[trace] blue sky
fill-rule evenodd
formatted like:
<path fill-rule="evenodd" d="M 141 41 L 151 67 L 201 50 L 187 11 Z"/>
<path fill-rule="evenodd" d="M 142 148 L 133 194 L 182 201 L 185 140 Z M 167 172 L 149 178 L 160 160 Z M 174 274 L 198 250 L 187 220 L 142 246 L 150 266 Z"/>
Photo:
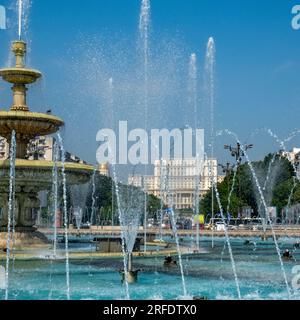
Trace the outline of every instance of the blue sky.
<path fill-rule="evenodd" d="M 155 63 L 155 73 L 161 73 L 161 80 L 170 90 L 169 95 L 159 93 L 159 102 L 153 98 L 153 114 L 152 125 L 167 125 L 171 128 L 184 125 L 183 115 L 192 118 L 192 114 L 185 106 L 183 96 L 177 97 L 177 88 L 185 84 L 185 75 L 180 76 L 188 66 L 189 55 L 193 52 L 197 53 L 199 65 L 199 78 L 202 78 L 206 44 L 209 37 L 213 36 L 216 42 L 217 52 L 216 96 L 216 128 L 221 129 L 228 128 L 238 133 L 242 141 L 254 143 L 257 147 L 251 151 L 252 158 L 259 159 L 263 154 L 279 148 L 264 134 L 248 138 L 255 129 L 269 126 L 283 138 L 299 126 L 300 89 L 300 31 L 291 29 L 292 6 L 300 3 L 295 0 L 152 0 L 151 44 Z M 33 0 L 27 36 L 30 42 L 29 64 L 43 71 L 45 79 L 32 90 L 31 104 L 33 110 L 42 111 L 51 106 L 54 113 L 66 120 L 65 137 L 67 148 L 91 162 L 95 162 L 96 143 L 95 138 L 97 130 L 106 125 L 108 109 L 103 96 L 103 79 L 111 74 L 123 85 L 134 77 L 130 67 L 136 66 L 135 55 L 131 53 L 136 49 L 140 0 L 93 0 L 81 1 L 59 0 Z M 7 65 L 9 42 L 15 38 L 16 28 L 14 12 L 9 9 L 10 27 L 7 31 L 0 30 L 1 49 L 0 54 L 1 65 Z M 118 100 L 125 104 L 116 114 L 120 115 L 124 111 L 123 119 L 137 112 L 136 120 L 140 119 L 140 108 L 134 105 L 134 99 L 128 95 L 123 100 L 124 88 L 118 92 Z M 8 86 L 0 84 L 0 100 L 1 108 L 9 106 Z M 217 140 L 217 152 L 222 161 L 226 159 L 222 150 L 222 142 L 234 142 L 229 138 Z M 14 1 L 0 0 L 0 4 L 11 7 Z M 300 145 L 296 138 L 288 147 Z M 92 84 L 99 78 L 99 86 Z M 137 85 L 132 82 L 130 90 Z M 202 105 L 202 112 L 207 113 Z M 165 123 L 161 118 L 168 119 Z"/>

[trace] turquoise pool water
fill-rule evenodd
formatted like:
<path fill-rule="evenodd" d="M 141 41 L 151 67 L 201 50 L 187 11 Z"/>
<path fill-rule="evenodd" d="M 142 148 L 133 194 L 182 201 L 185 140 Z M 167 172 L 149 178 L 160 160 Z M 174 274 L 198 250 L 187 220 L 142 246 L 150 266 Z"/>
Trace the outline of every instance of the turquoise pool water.
<path fill-rule="evenodd" d="M 275 247 L 273 241 L 263 242 L 258 239 L 250 239 L 257 244 L 244 245 L 245 239 L 234 239 L 231 241 L 242 295 L 243 299 L 287 299 L 287 292 Z M 183 256 L 183 260 L 187 290 L 189 297 L 198 296 L 205 296 L 210 299 L 237 299 L 237 293 L 228 252 L 224 239 L 216 239 L 214 249 L 211 248 L 211 242 L 209 238 L 201 238 L 201 246 L 205 253 Z M 9 298 L 15 300 L 66 299 L 65 261 L 34 260 L 36 261 L 15 261 L 14 268 L 10 276 L 10 285 Z M 106 300 L 125 299 L 125 288 L 121 283 L 118 271 L 122 268 L 122 259 L 94 259 L 90 258 L 82 261 L 70 261 L 70 268 L 71 298 L 77 300 L 85 299 L 92 300 L 96 299 Z M 136 267 L 142 269 L 138 283 L 130 286 L 130 299 L 182 299 L 182 287 L 181 276 L 178 268 L 167 269 L 163 267 L 163 257 L 157 258 L 138 258 L 134 260 Z M 296 276 L 292 272 L 293 267 L 300 264 L 300 249 L 293 252 L 294 260 L 284 262 L 285 269 L 290 286 L 293 299 L 300 299 L 300 294 L 292 289 L 292 279 Z M 282 252 L 287 248 L 293 251 L 293 244 L 297 241 L 293 239 L 282 239 L 279 241 Z M 71 251 L 89 250 L 90 244 L 70 244 Z M 183 239 L 185 245 L 190 244 L 190 239 Z M 4 299 L 4 292 L 0 290 L 0 298 Z M 4 265 L 4 260 L 0 264 Z"/>

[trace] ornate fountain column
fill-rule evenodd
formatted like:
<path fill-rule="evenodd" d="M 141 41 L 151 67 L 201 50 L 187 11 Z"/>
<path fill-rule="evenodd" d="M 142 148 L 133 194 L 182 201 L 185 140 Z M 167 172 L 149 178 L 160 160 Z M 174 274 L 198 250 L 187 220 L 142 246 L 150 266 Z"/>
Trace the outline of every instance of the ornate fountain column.
<path fill-rule="evenodd" d="M 13 94 L 13 102 L 10 108 L 10 112 L 16 112 L 16 114 L 24 112 L 24 119 L 27 112 L 27 120 L 30 120 L 30 113 L 26 101 L 27 88 L 26 85 L 36 82 L 42 75 L 39 71 L 25 68 L 24 60 L 27 50 L 27 46 L 25 42 L 21 41 L 16 41 L 12 43 L 12 51 L 15 56 L 15 68 L 1 69 L 0 74 L 5 81 L 13 84 L 12 88 Z M 29 127 L 25 131 L 24 128 L 25 122 L 19 121 L 18 126 L 11 129 L 15 129 L 17 145 L 16 156 L 19 159 L 25 159 L 26 157 L 28 144 L 37 134 L 35 130 L 31 130 L 29 121 L 25 124 Z M 11 136 L 11 130 L 9 130 L 4 136 L 9 143 Z M 10 127 L 10 123 L 6 121 L 6 126 Z"/>
<path fill-rule="evenodd" d="M 31 139 L 41 136 L 46 136 L 57 132 L 64 123 L 61 119 L 53 115 L 31 112 L 26 102 L 27 86 L 33 83 L 42 76 L 41 72 L 31 69 L 26 68 L 24 61 L 26 50 L 26 43 L 22 41 L 16 41 L 12 43 L 12 51 L 15 56 L 15 66 L 11 68 L 5 68 L 0 70 L 0 75 L 4 81 L 12 84 L 13 102 L 9 111 L 0 111 L 0 136 L 5 138 L 9 143 L 14 130 L 16 137 L 15 186 L 15 197 L 13 214 L 15 221 L 11 223 L 15 228 L 15 242 L 16 247 L 21 248 L 36 245 L 43 245 L 47 242 L 47 238 L 37 231 L 34 226 L 36 219 L 35 215 L 40 205 L 37 192 L 45 190 L 51 190 L 52 184 L 52 179 L 53 161 L 32 161 L 26 159 L 28 145 Z M 6 246 L 8 219 L 8 208 L 10 173 L 10 160 L 0 160 L 0 248 L 5 248 Z M 93 172 L 93 167 L 87 165 L 75 164 L 65 164 L 65 169 L 68 176 L 68 184 L 75 185 L 86 183 Z"/>

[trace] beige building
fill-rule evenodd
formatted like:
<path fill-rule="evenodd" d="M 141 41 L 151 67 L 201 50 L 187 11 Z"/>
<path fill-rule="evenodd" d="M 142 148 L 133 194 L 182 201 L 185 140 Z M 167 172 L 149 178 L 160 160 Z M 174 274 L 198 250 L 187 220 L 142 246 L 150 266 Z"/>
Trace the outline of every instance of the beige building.
<path fill-rule="evenodd" d="M 298 178 L 300 177 L 300 148 L 293 148 L 292 151 L 288 152 L 282 152 L 281 155 L 285 157 L 295 166 L 297 170 Z"/>
<path fill-rule="evenodd" d="M 37 137 L 30 142 L 27 149 L 27 158 L 30 160 L 34 160 L 53 161 L 54 159 L 53 149 L 55 142 L 55 138 L 51 136 L 41 136 Z M 7 159 L 9 156 L 9 146 L 6 140 L 0 137 L 0 160 Z M 75 155 L 69 152 L 65 152 L 66 162 L 70 162 L 86 164 L 87 163 Z"/>
<path fill-rule="evenodd" d="M 208 159 L 198 166 L 197 164 L 196 158 L 180 160 L 176 159 L 167 161 L 156 161 L 154 167 L 154 176 L 140 176 L 142 175 L 129 176 L 128 183 L 135 186 L 144 188 L 149 194 L 153 194 L 160 198 L 164 199 L 165 204 L 171 201 L 167 199 L 168 195 L 171 197 L 175 209 L 189 209 L 194 208 L 197 185 L 198 183 L 199 196 L 203 196 L 206 192 L 210 190 L 212 186 L 212 181 L 218 182 L 218 165 L 216 159 Z"/>
<path fill-rule="evenodd" d="M 110 173 L 109 175 L 109 164 L 107 163 L 103 164 L 100 164 L 98 168 L 100 175 L 102 175 L 108 177 L 109 177 Z"/>
<path fill-rule="evenodd" d="M 6 141 L 7 140 L 1 137 L 0 138 L 0 160 L 7 159 L 9 154 L 9 149 L 8 145 Z"/>
<path fill-rule="evenodd" d="M 38 137 L 30 142 L 29 147 L 28 145 L 27 158 L 30 160 L 39 160 L 52 161 L 53 159 L 53 152 L 54 138 L 53 138 L 49 136 L 47 137 Z M 5 138 L 0 137 L 0 159 L 7 159 L 9 156 L 9 146 Z"/>
<path fill-rule="evenodd" d="M 282 152 L 282 155 L 289 159 L 294 165 L 298 160 L 299 162 L 300 158 L 300 148 L 293 148 L 292 151 L 288 152 Z"/>

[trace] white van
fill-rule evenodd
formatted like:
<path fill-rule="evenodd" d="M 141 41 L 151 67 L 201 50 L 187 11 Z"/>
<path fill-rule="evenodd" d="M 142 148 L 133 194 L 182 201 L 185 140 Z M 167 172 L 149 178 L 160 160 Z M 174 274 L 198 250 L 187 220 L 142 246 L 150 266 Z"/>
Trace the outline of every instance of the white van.
<path fill-rule="evenodd" d="M 225 231 L 225 224 L 222 222 L 217 222 L 216 225 L 216 231 Z"/>

